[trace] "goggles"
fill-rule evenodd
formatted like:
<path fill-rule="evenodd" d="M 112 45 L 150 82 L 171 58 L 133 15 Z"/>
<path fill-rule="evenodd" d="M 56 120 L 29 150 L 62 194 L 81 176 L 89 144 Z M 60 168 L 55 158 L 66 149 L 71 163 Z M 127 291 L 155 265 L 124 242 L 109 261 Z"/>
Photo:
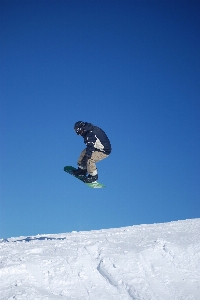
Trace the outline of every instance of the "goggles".
<path fill-rule="evenodd" d="M 81 134 L 82 130 L 82 128 L 78 128 L 76 129 L 75 130 L 76 134 L 79 135 Z"/>

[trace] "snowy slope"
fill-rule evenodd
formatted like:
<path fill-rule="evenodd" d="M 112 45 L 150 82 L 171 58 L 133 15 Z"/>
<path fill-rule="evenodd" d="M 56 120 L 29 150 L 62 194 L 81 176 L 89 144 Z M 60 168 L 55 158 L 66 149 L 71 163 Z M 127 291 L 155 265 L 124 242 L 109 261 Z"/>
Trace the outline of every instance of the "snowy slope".
<path fill-rule="evenodd" d="M 76 232 L 54 235 L 40 235 L 28 237 L 11 238 L 7 240 L 1 240 L 0 247 L 0 299 L 6 300 L 15 299 L 21 300 L 25 299 L 32 300 L 40 299 L 95 300 L 194 300 L 200 300 L 200 219 L 189 220 L 160 224 L 144 225 L 114 229 L 85 232 Z"/>

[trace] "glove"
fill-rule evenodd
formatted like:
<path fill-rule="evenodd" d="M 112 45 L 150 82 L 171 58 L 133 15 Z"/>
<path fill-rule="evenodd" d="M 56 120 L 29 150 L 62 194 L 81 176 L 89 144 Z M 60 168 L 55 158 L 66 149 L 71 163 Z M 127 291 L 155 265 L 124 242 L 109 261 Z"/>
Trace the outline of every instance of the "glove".
<path fill-rule="evenodd" d="M 81 166 L 85 168 L 86 166 L 87 168 L 87 162 L 89 158 L 90 157 L 86 154 L 85 154 L 81 162 Z"/>

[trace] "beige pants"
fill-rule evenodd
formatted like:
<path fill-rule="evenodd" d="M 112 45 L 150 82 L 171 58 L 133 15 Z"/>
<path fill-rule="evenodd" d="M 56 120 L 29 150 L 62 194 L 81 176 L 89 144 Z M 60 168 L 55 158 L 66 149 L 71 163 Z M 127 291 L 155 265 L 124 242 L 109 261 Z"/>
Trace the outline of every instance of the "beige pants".
<path fill-rule="evenodd" d="M 88 159 L 87 166 L 87 171 L 90 175 L 94 175 L 93 176 L 97 174 L 97 170 L 96 165 L 95 163 L 100 161 L 108 157 L 109 156 L 105 154 L 102 152 L 96 151 L 94 152 L 93 152 L 91 157 L 92 158 Z M 81 153 L 79 158 L 78 160 L 78 164 L 80 167 L 83 158 L 86 152 L 86 149 L 84 149 Z"/>

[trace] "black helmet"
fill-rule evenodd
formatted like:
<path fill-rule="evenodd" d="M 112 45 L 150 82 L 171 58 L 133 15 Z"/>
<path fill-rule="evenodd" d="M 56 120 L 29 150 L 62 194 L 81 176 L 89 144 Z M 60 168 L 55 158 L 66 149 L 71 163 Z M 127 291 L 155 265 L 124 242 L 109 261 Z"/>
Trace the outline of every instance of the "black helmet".
<path fill-rule="evenodd" d="M 79 134 L 80 136 L 80 134 L 82 130 L 85 125 L 86 124 L 82 121 L 77 121 L 74 126 L 74 129 L 78 136 Z"/>

